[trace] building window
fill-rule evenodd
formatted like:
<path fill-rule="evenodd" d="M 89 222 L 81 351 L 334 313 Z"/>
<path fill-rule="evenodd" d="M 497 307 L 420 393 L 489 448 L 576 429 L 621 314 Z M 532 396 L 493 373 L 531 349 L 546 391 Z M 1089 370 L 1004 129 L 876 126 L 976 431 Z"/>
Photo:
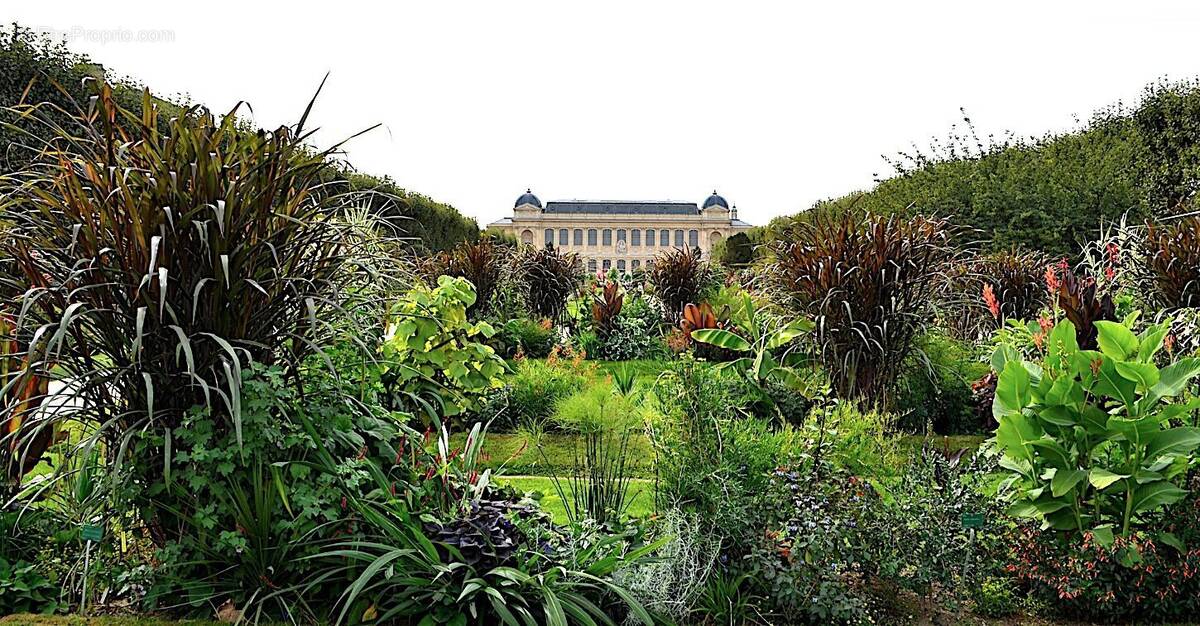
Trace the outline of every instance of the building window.
<path fill-rule="evenodd" d="M 597 263 L 595 259 L 589 259 L 587 263 L 588 272 L 595 275 L 597 268 Z"/>
<path fill-rule="evenodd" d="M 637 259 L 635 259 L 631 261 L 631 266 L 633 270 L 637 271 L 640 267 L 641 262 Z"/>
<path fill-rule="evenodd" d="M 559 242 L 558 242 L 560 246 L 565 246 L 569 244 L 569 233 L 568 229 L 559 229 Z"/>
<path fill-rule="evenodd" d="M 573 232 L 573 245 L 578 246 L 583 246 L 583 229 L 575 229 Z"/>
<path fill-rule="evenodd" d="M 653 248 L 656 244 L 656 233 L 654 229 L 647 229 L 645 234 L 646 238 L 646 245 Z"/>
<path fill-rule="evenodd" d="M 611 268 L 611 260 L 607 259 L 603 260 L 602 265 L 603 270 L 607 273 Z"/>
<path fill-rule="evenodd" d="M 552 244 L 554 239 L 554 229 L 545 229 L 545 244 L 548 246 Z"/>
<path fill-rule="evenodd" d="M 699 247 L 699 237 L 698 230 L 688 230 L 688 245 L 693 248 Z"/>
<path fill-rule="evenodd" d="M 602 232 L 602 242 L 604 246 L 612 246 L 612 229 L 604 229 Z"/>
<path fill-rule="evenodd" d="M 630 232 L 631 239 L 630 244 L 632 246 L 639 247 L 641 244 L 641 230 L 635 229 Z"/>
<path fill-rule="evenodd" d="M 626 268 L 626 264 L 625 260 L 618 260 L 617 265 L 618 272 L 623 273 L 621 274 L 625 273 Z"/>
<path fill-rule="evenodd" d="M 660 246 L 665 247 L 670 246 L 670 233 L 668 229 L 664 229 L 660 231 Z"/>
<path fill-rule="evenodd" d="M 521 237 L 522 243 L 532 245 L 534 236 L 531 230 L 526 229 L 522 233 Z"/>
<path fill-rule="evenodd" d="M 587 246 L 597 246 L 597 229 L 588 229 L 587 234 Z"/>
<path fill-rule="evenodd" d="M 684 230 L 674 230 L 674 246 L 680 248 L 684 247 Z"/>
<path fill-rule="evenodd" d="M 624 229 L 619 229 L 616 231 L 617 237 L 617 242 L 623 242 L 627 241 L 627 231 Z"/>

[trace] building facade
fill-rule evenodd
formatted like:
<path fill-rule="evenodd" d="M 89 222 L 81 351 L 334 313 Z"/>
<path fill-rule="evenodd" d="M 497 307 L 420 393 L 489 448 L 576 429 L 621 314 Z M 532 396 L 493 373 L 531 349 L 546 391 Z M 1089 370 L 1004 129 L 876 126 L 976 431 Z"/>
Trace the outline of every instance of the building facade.
<path fill-rule="evenodd" d="M 698 249 L 707 257 L 716 243 L 729 236 L 750 229 L 751 225 L 737 219 L 736 208 L 715 192 L 701 204 L 665 201 L 550 201 L 543 204 L 529 189 L 515 203 L 512 216 L 492 223 L 487 227 L 511 234 L 520 242 L 541 247 L 552 245 L 559 250 L 577 253 L 584 261 L 589 271 L 615 269 L 621 272 L 629 272 L 648 266 L 657 254 L 675 248 Z"/>

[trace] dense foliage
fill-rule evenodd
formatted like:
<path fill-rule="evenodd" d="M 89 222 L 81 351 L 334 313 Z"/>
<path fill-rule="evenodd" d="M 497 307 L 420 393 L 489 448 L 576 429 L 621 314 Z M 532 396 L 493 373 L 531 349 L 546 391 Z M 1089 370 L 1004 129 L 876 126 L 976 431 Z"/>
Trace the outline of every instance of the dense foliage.
<path fill-rule="evenodd" d="M 885 405 L 902 365 L 915 346 L 915 341 L 929 323 L 932 309 L 945 287 L 943 276 L 958 253 L 950 243 L 955 231 L 946 221 L 935 218 L 902 219 L 894 217 L 820 214 L 798 224 L 773 246 L 766 274 L 773 296 L 781 304 L 811 318 L 815 324 L 814 338 L 819 356 L 831 378 L 834 390 L 840 397 L 865 399 Z"/>

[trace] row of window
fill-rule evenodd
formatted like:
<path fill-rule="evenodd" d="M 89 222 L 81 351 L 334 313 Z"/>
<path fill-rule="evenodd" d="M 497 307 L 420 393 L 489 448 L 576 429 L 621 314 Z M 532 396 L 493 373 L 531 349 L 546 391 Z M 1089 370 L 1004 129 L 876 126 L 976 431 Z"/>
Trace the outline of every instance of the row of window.
<path fill-rule="evenodd" d="M 649 247 L 660 246 L 671 246 L 672 231 L 666 230 L 645 229 L 645 245 Z M 564 228 L 557 231 L 557 245 L 562 246 L 571 245 L 584 246 L 584 229 L 569 230 Z M 614 230 L 610 229 L 587 229 L 587 246 L 597 246 L 598 235 L 604 246 L 612 246 Z M 630 230 L 616 229 L 616 242 L 627 241 L 629 246 L 638 247 L 642 246 L 643 231 L 639 229 Z M 699 230 L 687 230 L 687 245 L 694 248 L 699 246 Z M 674 230 L 674 247 L 684 247 L 684 230 Z M 545 244 L 555 243 L 555 229 L 545 229 Z"/>
<path fill-rule="evenodd" d="M 613 268 L 613 261 L 609 259 L 605 259 L 598 265 L 596 258 L 587 260 L 588 273 L 595 273 L 599 267 L 606 272 Z M 615 266 L 618 272 L 627 272 L 626 260 L 622 259 L 615 260 Z M 633 259 L 628 267 L 629 271 L 638 270 L 641 266 L 641 260 Z M 647 267 L 653 264 L 653 260 L 646 260 Z"/>

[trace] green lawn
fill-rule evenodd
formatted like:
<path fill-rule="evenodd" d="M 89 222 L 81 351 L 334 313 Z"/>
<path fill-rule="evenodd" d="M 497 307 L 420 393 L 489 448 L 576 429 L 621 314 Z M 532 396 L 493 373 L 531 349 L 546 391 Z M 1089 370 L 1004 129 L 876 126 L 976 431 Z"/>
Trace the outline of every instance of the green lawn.
<path fill-rule="evenodd" d="M 577 437 L 571 434 L 559 433 L 545 433 L 537 441 L 523 433 L 488 433 L 484 443 L 484 452 L 486 457 L 482 462 L 483 467 L 495 470 L 503 468 L 506 474 L 547 476 L 555 474 L 569 474 L 574 464 Z M 652 478 L 654 474 L 654 452 L 648 439 L 640 433 L 632 436 L 629 446 L 630 455 L 629 462 L 632 475 L 641 478 Z M 465 443 L 466 433 L 451 434 L 451 448 L 460 447 Z"/>
<path fill-rule="evenodd" d="M 501 484 L 510 485 L 521 492 L 541 494 L 539 505 L 551 515 L 556 523 L 564 524 L 569 523 L 566 509 L 551 478 L 540 476 L 502 476 L 496 480 Z M 631 517 L 644 517 L 655 513 L 653 480 L 635 479 L 630 482 L 629 491 L 629 505 L 626 513 Z M 562 485 L 564 490 L 570 490 L 565 480 Z M 567 491 L 566 495 L 570 497 L 571 493 Z"/>

